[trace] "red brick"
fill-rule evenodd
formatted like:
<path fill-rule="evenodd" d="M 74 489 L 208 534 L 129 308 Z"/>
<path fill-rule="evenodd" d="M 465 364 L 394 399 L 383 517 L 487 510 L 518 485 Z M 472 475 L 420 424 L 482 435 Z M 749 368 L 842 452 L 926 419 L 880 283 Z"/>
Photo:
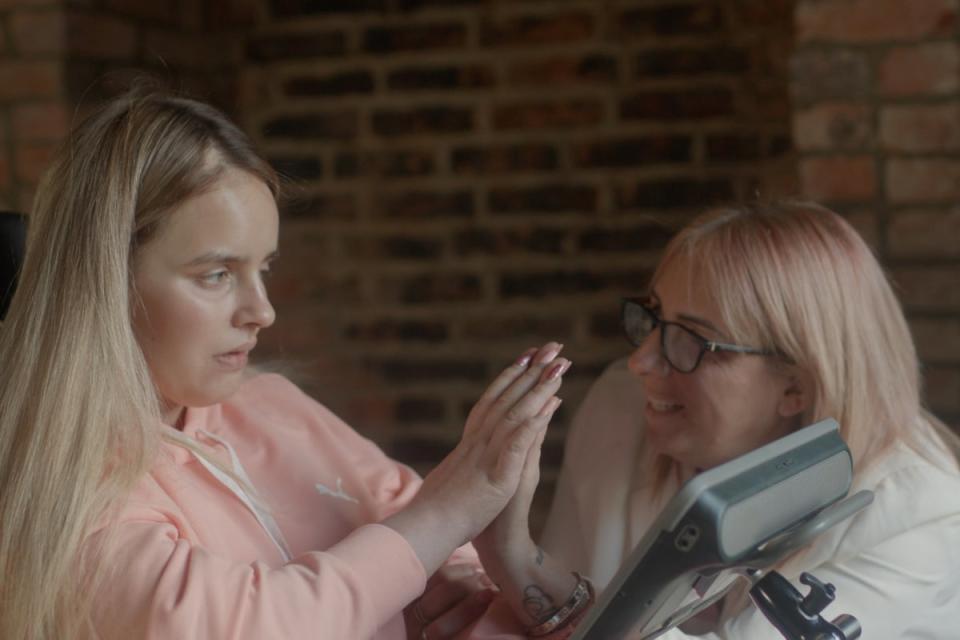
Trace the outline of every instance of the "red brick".
<path fill-rule="evenodd" d="M 558 104 L 542 103 L 544 102 L 516 104 L 497 107 L 492 115 L 495 129 L 544 129 L 559 128 L 563 129 L 598 124 L 603 118 L 603 105 L 598 102 L 578 100 Z"/>
<path fill-rule="evenodd" d="M 900 212 L 890 217 L 887 228 L 887 240 L 891 254 L 897 257 L 938 258 L 960 258 L 960 244 L 957 240 L 960 236 L 960 206 L 955 206 L 951 209 L 941 210 L 921 210 Z M 954 280 L 953 285 L 956 290 L 960 291 Z"/>
<path fill-rule="evenodd" d="M 24 142 L 17 145 L 14 152 L 16 177 L 21 181 L 32 184 L 36 184 L 50 163 L 58 145 L 52 142 Z"/>
<path fill-rule="evenodd" d="M 876 213 L 871 210 L 842 211 L 843 217 L 857 232 L 874 251 L 877 251 L 880 245 L 879 239 L 881 235 L 879 229 L 879 225 Z"/>
<path fill-rule="evenodd" d="M 960 198 L 960 159 L 919 159 L 892 159 L 888 161 L 886 169 L 886 180 L 888 196 L 893 202 L 923 202 L 954 201 Z"/>
<path fill-rule="evenodd" d="M 46 102 L 48 103 L 26 104 L 15 106 L 12 110 L 12 134 L 15 139 L 24 140 L 35 140 L 58 141 L 64 138 L 68 131 L 68 114 L 64 104 L 57 102 Z"/>
<path fill-rule="evenodd" d="M 466 26 L 458 23 L 422 24 L 409 24 L 393 27 L 373 27 L 366 30 L 363 36 L 363 50 L 375 54 L 388 54 L 400 51 L 422 51 L 442 49 L 462 48 L 466 45 L 468 36 Z"/>
<path fill-rule="evenodd" d="M 911 322 L 911 326 L 917 346 L 919 356 L 924 362 L 951 363 L 960 362 L 960 318 L 914 318 Z"/>
<path fill-rule="evenodd" d="M 960 88 L 960 43 L 953 41 L 894 48 L 889 50 L 880 61 L 878 68 L 878 88 L 881 93 L 890 96 L 934 94 L 938 95 L 954 93 Z"/>
<path fill-rule="evenodd" d="M 860 150 L 871 146 L 874 138 L 874 129 L 872 121 L 872 108 L 862 104 L 846 102 L 827 102 L 803 109 L 799 108 L 793 114 L 793 138 L 795 147 L 800 151 L 817 150 Z"/>
<path fill-rule="evenodd" d="M 137 33 L 133 23 L 129 20 L 108 15 L 77 11 L 73 11 L 68 15 L 67 32 L 67 41 L 71 56 L 101 59 L 129 59 L 135 54 L 137 47 Z"/>
<path fill-rule="evenodd" d="M 170 2 L 159 2 L 155 0 L 105 0 L 104 5 L 114 11 L 128 16 L 167 23 L 173 22 L 177 13 L 176 8 L 178 4 Z"/>
<path fill-rule="evenodd" d="M 204 18 L 204 22 L 207 28 L 215 31 L 233 27 L 249 27 L 255 24 L 262 9 L 260 0 L 207 0 L 202 7 Z M 149 4 L 158 5 L 166 4 L 153 1 Z M 130 0 L 122 0 L 126 3 Z"/>
<path fill-rule="evenodd" d="M 19 54 L 30 56 L 40 54 L 58 54 L 66 49 L 65 24 L 64 14 L 58 10 L 42 10 L 44 11 L 17 12 L 10 17 L 9 26 L 12 44 Z"/>
<path fill-rule="evenodd" d="M 590 14 L 578 12 L 552 14 L 544 16 L 527 16 L 497 23 L 486 23 L 481 28 L 481 44 L 488 46 L 526 46 L 556 43 L 566 44 L 589 38 L 593 30 L 593 18 Z"/>
<path fill-rule="evenodd" d="M 62 70 L 59 62 L 51 61 L 0 61 L 0 101 L 36 98 L 54 98 L 60 93 L 62 78 Z"/>
<path fill-rule="evenodd" d="M 182 32 L 154 30 L 147 33 L 143 45 L 148 59 L 161 59 L 167 64 L 184 69 L 214 69 L 226 62 L 230 62 L 241 58 L 241 51 L 238 44 L 232 46 L 225 39 Z"/>
<path fill-rule="evenodd" d="M 566 84 L 607 84 L 616 82 L 618 77 L 617 61 L 614 57 L 603 55 L 590 55 L 582 57 L 556 57 L 543 60 L 527 61 L 514 64 L 508 69 L 507 74 L 510 83 L 518 85 L 547 85 L 554 86 Z"/>
<path fill-rule="evenodd" d="M 830 202 L 844 202 L 870 199 L 875 195 L 877 182 L 873 156 L 835 156 L 831 157 L 814 157 L 803 159 L 800 164 L 800 175 L 803 193 L 814 200 L 822 200 Z"/>
<path fill-rule="evenodd" d="M 891 275 L 899 297 L 906 308 L 910 311 L 945 311 L 960 313 L 960 288 L 957 284 L 960 280 L 960 265 L 952 266 L 931 266 L 903 267 L 893 270 Z M 903 227 L 908 226 L 907 232 L 916 232 L 915 225 L 899 225 L 891 231 L 895 233 L 904 233 Z M 920 248 L 918 255 L 930 256 L 930 252 Z M 958 221 L 954 234 L 960 229 L 960 221 Z M 933 224 L 933 230 L 937 230 L 937 225 Z M 953 249 L 953 247 L 938 247 L 943 248 Z"/>
<path fill-rule="evenodd" d="M 929 105 L 895 106 L 883 108 L 880 115 L 881 140 L 884 148 L 895 151 L 919 152 L 960 150 L 960 101 L 945 104 Z"/>
<path fill-rule="evenodd" d="M 794 98 L 801 103 L 821 100 L 827 98 L 839 98 L 858 99 L 870 93 L 873 85 L 870 57 L 866 51 L 855 49 L 824 48 L 801 49 L 793 56 L 791 66 Z"/>
<path fill-rule="evenodd" d="M 957 25 L 957 6 L 955 0 L 802 0 L 795 11 L 797 42 L 830 41 L 849 43 L 865 43 L 896 39 L 913 39 L 935 36 L 953 35 Z"/>

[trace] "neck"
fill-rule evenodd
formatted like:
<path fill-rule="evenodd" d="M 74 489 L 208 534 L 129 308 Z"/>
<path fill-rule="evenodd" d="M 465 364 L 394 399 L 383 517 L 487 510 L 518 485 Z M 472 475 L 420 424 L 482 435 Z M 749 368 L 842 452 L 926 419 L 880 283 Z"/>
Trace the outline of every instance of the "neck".
<path fill-rule="evenodd" d="M 162 419 L 164 423 L 176 429 L 181 430 L 183 429 L 183 420 L 185 413 L 185 407 L 179 405 L 173 406 L 169 405 L 165 405 L 162 414 Z"/>

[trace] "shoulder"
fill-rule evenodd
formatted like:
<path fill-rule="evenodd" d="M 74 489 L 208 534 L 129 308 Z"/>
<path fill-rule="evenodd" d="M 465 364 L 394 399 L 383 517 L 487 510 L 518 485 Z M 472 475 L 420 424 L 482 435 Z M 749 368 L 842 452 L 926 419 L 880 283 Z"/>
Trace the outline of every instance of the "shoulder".
<path fill-rule="evenodd" d="M 246 380 L 234 394 L 220 405 L 220 427 L 222 431 L 237 432 L 247 432 L 271 439 L 292 437 L 297 435 L 314 438 L 345 440 L 361 442 L 367 442 L 339 417 L 284 376 L 274 373 L 256 373 Z"/>
<path fill-rule="evenodd" d="M 875 547 L 895 538 L 907 536 L 915 540 L 915 544 L 933 546 L 953 543 L 947 539 L 954 534 L 946 534 L 960 527 L 960 474 L 935 464 L 925 457 L 904 445 L 897 445 L 855 480 L 851 493 L 865 489 L 874 493 L 874 502 L 852 520 L 838 543 L 837 553 L 841 556 L 850 556 Z"/>

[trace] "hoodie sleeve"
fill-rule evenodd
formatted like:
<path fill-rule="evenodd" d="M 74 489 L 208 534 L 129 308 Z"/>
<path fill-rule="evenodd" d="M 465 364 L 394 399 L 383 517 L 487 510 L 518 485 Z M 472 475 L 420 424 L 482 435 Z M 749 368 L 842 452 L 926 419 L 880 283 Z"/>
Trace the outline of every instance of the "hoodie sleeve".
<path fill-rule="evenodd" d="M 368 638 L 424 590 L 425 576 L 421 564 L 403 537 L 387 527 L 375 524 L 363 526 L 326 551 L 305 553 L 277 569 L 260 562 L 242 565 L 180 538 L 174 525 L 161 519 L 123 522 L 110 546 L 110 565 L 116 568 L 105 576 L 94 602 L 94 623 L 103 640 L 135 638 L 153 639 L 204 638 L 211 640 L 338 638 Z"/>

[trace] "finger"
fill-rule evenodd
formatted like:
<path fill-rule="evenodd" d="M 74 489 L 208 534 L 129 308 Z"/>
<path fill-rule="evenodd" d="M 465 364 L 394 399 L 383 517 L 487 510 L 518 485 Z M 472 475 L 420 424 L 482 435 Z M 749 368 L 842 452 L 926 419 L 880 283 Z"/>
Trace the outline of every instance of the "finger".
<path fill-rule="evenodd" d="M 548 429 L 543 429 L 538 434 L 534 443 L 528 451 L 517 492 L 514 498 L 518 503 L 518 507 L 523 509 L 523 513 L 529 513 L 535 491 L 539 483 L 540 475 L 540 462 L 543 443 Z M 555 397 L 550 400 L 553 404 L 549 410 L 551 417 L 562 403 L 561 399 Z"/>
<path fill-rule="evenodd" d="M 430 640 L 436 640 L 452 638 L 466 629 L 485 613 L 495 596 L 493 591 L 486 589 L 473 594 L 460 602 L 424 628 L 424 636 Z"/>
<path fill-rule="evenodd" d="M 537 441 L 539 434 L 545 430 L 558 404 L 551 402 L 541 410 L 538 414 L 510 433 L 499 452 L 494 481 L 510 489 L 515 490 L 521 474 L 530 449 Z"/>
<path fill-rule="evenodd" d="M 490 444 L 496 449 L 502 446 L 502 439 L 507 437 L 517 426 L 546 409 L 551 398 L 559 389 L 562 382 L 562 377 L 572 364 L 569 360 L 559 358 L 545 371 L 541 375 L 537 384 L 517 401 L 501 419 L 490 427 Z M 489 420 L 493 420 L 492 411 Z"/>
<path fill-rule="evenodd" d="M 439 583 L 432 588 L 427 590 L 420 599 L 420 610 L 428 620 L 436 619 L 463 600 L 476 593 L 487 589 L 485 582 L 477 572 L 473 574 L 453 581 Z"/>
<path fill-rule="evenodd" d="M 471 409 L 467 419 L 465 433 L 473 430 L 482 419 L 489 407 L 495 402 L 502 392 L 527 370 L 530 364 L 540 351 L 545 347 L 527 349 L 520 357 L 504 370 L 494 379 Z"/>
<path fill-rule="evenodd" d="M 563 359 L 556 359 L 563 345 L 554 342 L 552 348 L 545 347 L 539 351 L 525 372 L 513 380 L 500 394 L 488 408 L 485 419 L 487 425 L 495 424 L 505 419 L 516 424 L 521 423 L 526 416 L 518 416 L 511 411 L 522 398 L 531 391 L 544 376 L 544 371 L 549 371 Z"/>
<path fill-rule="evenodd" d="M 427 580 L 426 591 L 428 591 L 435 585 L 448 581 L 454 581 L 471 577 L 484 572 L 477 565 L 464 562 L 452 564 L 445 564 L 439 569 Z"/>

